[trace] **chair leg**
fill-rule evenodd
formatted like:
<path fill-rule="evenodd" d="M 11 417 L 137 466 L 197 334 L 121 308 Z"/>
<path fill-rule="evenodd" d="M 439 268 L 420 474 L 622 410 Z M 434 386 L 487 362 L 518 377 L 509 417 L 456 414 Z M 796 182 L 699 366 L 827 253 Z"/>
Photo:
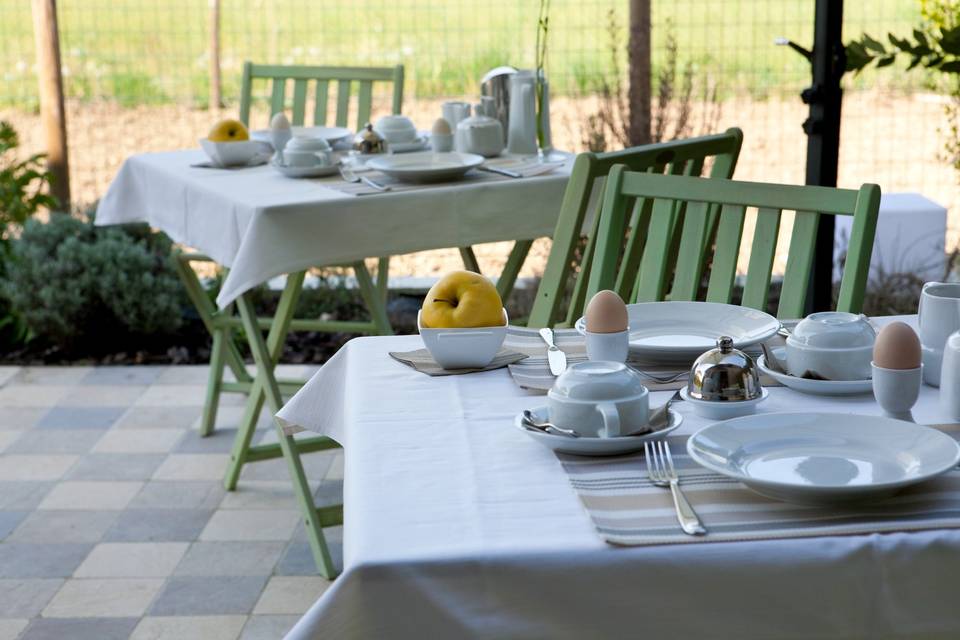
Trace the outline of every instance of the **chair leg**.
<path fill-rule="evenodd" d="M 373 322 L 379 335 L 393 335 L 393 330 L 387 315 L 385 302 L 365 265 L 364 261 L 357 261 L 353 265 L 360 292 L 369 311 Z"/>
<path fill-rule="evenodd" d="M 390 257 L 379 257 L 377 271 L 376 286 L 383 305 L 386 305 L 388 301 L 389 283 L 389 265 Z"/>
<path fill-rule="evenodd" d="M 222 386 L 224 371 L 225 345 L 227 328 L 223 327 L 216 327 L 213 332 L 213 338 L 208 379 L 204 404 L 200 427 L 200 435 L 205 438 L 214 432 L 219 402 L 222 391 Z"/>
<path fill-rule="evenodd" d="M 501 298 L 505 302 L 512 291 L 519 273 L 533 243 L 533 240 L 518 240 L 514 245 L 496 285 Z"/>
<path fill-rule="evenodd" d="M 480 267 L 474 251 L 470 245 L 465 247 L 460 247 L 459 250 L 465 269 L 477 273 L 481 273 Z"/>

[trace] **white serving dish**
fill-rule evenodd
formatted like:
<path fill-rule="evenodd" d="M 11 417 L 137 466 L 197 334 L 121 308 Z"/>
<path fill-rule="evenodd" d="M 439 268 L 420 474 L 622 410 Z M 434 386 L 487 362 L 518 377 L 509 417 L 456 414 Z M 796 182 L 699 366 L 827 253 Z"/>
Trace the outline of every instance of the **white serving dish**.
<path fill-rule="evenodd" d="M 799 392 L 815 395 L 832 396 L 842 396 L 872 393 L 872 379 L 858 380 L 821 380 L 801 378 L 786 374 L 770 369 L 767 365 L 765 356 L 761 355 L 756 362 L 760 371 L 787 387 Z M 778 357 L 783 361 L 785 350 L 781 348 L 774 350 Z"/>
<path fill-rule="evenodd" d="M 640 357 L 662 362 L 691 362 L 705 351 L 715 347 L 717 338 L 724 335 L 733 338 L 735 348 L 741 349 L 763 341 L 774 335 L 780 327 L 780 322 L 768 314 L 750 308 L 720 303 L 675 301 L 627 304 L 630 338 L 630 350 Z M 581 335 L 586 335 L 585 320 L 582 316 L 574 325 Z"/>
<path fill-rule="evenodd" d="M 494 327 L 466 328 L 427 328 L 422 326 L 421 319 L 422 311 L 418 313 L 417 321 L 418 329 L 425 346 L 439 365 L 445 369 L 480 368 L 489 364 L 496 355 L 505 338 L 509 321 L 507 313 L 503 308 L 503 325 Z"/>
<path fill-rule="evenodd" d="M 808 315 L 793 328 L 786 340 L 786 368 L 792 376 L 801 377 L 805 371 L 810 371 L 830 380 L 861 380 L 870 378 L 873 349 L 876 338 L 876 331 L 864 315 L 841 312 L 821 312 Z"/>
<path fill-rule="evenodd" d="M 225 142 L 213 142 L 206 138 L 200 138 L 199 144 L 212 162 L 217 165 L 223 167 L 238 166 L 251 164 L 258 156 L 262 154 L 263 148 L 260 142 L 254 140 Z"/>
<path fill-rule="evenodd" d="M 350 129 L 342 127 L 336 127 L 314 126 L 309 127 L 299 126 L 293 126 L 291 129 L 292 136 L 298 136 L 312 138 L 322 138 L 331 146 L 340 141 L 353 135 Z M 270 128 L 252 131 L 250 134 L 250 138 L 259 142 L 268 144 L 273 148 Z"/>
<path fill-rule="evenodd" d="M 754 414 L 758 405 L 769 396 L 767 389 L 761 389 L 761 395 L 757 398 L 751 400 L 729 401 L 711 401 L 692 398 L 689 394 L 687 388 L 683 386 L 680 390 L 681 398 L 693 407 L 695 413 L 702 417 L 717 420 L 724 420 L 747 415 Z"/>
<path fill-rule="evenodd" d="M 428 182 L 459 178 L 470 170 L 481 165 L 484 161 L 483 156 L 453 152 L 445 153 L 436 153 L 428 151 L 394 155 L 383 155 L 369 159 L 365 164 L 368 168 L 380 171 L 389 176 L 405 182 Z"/>
<path fill-rule="evenodd" d="M 950 436 L 931 428 L 884 417 L 839 413 L 773 413 L 745 417 L 709 425 L 691 436 L 687 444 L 688 453 L 696 462 L 710 470 L 740 481 L 756 492 L 776 499 L 803 504 L 834 504 L 887 497 L 903 488 L 929 479 L 955 468 L 960 460 L 960 446 Z"/>
<path fill-rule="evenodd" d="M 338 164 L 310 166 L 297 166 L 281 165 L 275 160 L 270 163 L 273 168 L 288 178 L 293 178 L 298 179 L 324 177 L 337 174 L 339 170 Z"/>
<path fill-rule="evenodd" d="M 559 453 L 588 456 L 607 456 L 624 454 L 642 450 L 645 442 L 662 439 L 681 425 L 683 419 L 682 415 L 672 410 L 668 410 L 669 424 L 665 427 L 653 432 L 635 436 L 625 436 L 609 438 L 584 436 L 577 438 L 540 432 L 528 429 L 522 425 L 522 413 L 517 415 L 513 425 L 544 446 Z M 546 406 L 540 406 L 529 409 L 540 422 L 548 420 L 548 410 Z"/>

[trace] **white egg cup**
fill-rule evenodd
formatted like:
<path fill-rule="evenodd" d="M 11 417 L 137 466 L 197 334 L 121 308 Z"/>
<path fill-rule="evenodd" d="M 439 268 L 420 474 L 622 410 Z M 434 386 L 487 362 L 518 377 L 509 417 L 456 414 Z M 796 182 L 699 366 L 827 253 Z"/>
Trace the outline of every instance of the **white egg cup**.
<path fill-rule="evenodd" d="M 622 363 L 626 362 L 629 350 L 629 329 L 620 332 L 606 333 L 598 333 L 585 331 L 585 340 L 588 359 L 592 361 L 609 361 Z"/>
<path fill-rule="evenodd" d="M 923 365 L 912 369 L 891 369 L 879 367 L 871 361 L 873 391 L 876 399 L 887 417 L 914 422 L 911 410 L 917 401 L 922 380 Z"/>
<path fill-rule="evenodd" d="M 450 134 L 432 133 L 430 137 L 431 150 L 438 153 L 443 153 L 452 151 L 454 146 L 454 134 Z"/>

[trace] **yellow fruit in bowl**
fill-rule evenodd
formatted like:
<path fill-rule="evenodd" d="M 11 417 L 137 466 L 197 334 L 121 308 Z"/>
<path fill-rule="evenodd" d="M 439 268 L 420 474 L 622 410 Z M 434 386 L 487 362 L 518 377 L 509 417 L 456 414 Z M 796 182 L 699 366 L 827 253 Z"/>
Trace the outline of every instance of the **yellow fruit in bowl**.
<path fill-rule="evenodd" d="M 430 288 L 426 296 L 421 313 L 421 323 L 426 328 L 469 328 L 499 326 L 504 326 L 503 305 L 501 299 L 494 285 L 486 278 L 479 274 L 468 271 L 455 271 L 445 276 Z"/>
<path fill-rule="evenodd" d="M 245 125 L 238 120 L 230 119 L 225 119 L 216 123 L 210 131 L 208 135 L 208 139 L 213 142 L 228 142 L 245 141 L 249 140 L 249 134 Z"/>

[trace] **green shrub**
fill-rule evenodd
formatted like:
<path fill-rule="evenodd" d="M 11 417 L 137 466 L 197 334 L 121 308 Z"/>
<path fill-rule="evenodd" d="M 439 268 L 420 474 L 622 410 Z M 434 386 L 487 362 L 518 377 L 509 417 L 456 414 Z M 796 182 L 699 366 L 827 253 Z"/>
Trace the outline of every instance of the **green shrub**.
<path fill-rule="evenodd" d="M 169 261 L 169 241 L 142 226 L 95 228 L 92 222 L 63 214 L 53 214 L 47 223 L 29 219 L 20 237 L 12 242 L 11 253 L 7 266 L 9 276 L 2 289 L 16 311 L 22 316 L 33 335 L 63 348 L 74 348 L 80 340 L 89 341 L 120 342 L 133 336 L 169 333 L 177 329 L 181 322 L 182 290 Z"/>

